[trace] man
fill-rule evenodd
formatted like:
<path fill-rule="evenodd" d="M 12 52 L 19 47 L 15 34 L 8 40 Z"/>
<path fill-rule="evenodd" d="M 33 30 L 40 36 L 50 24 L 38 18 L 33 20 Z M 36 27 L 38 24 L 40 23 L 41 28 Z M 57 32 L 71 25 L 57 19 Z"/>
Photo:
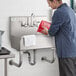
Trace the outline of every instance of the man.
<path fill-rule="evenodd" d="M 48 28 L 44 28 L 43 26 L 44 30 L 43 32 L 49 34 L 51 36 L 55 36 L 55 41 L 57 54 L 58 56 L 59 64 L 60 76 L 76 76 L 76 19 L 74 11 L 69 7 L 68 7 L 66 3 L 62 3 L 62 0 L 47 0 L 47 1 L 49 5 L 52 9 L 56 9 L 52 18 L 52 23 L 49 30 L 46 29 Z"/>

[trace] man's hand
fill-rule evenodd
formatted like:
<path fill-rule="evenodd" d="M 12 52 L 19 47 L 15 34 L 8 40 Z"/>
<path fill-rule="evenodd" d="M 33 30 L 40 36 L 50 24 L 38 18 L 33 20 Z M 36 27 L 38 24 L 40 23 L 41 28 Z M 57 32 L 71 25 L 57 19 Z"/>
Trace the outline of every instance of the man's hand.
<path fill-rule="evenodd" d="M 43 30 L 42 29 L 42 33 L 47 35 L 48 33 L 48 29 L 46 27 L 42 26 Z"/>

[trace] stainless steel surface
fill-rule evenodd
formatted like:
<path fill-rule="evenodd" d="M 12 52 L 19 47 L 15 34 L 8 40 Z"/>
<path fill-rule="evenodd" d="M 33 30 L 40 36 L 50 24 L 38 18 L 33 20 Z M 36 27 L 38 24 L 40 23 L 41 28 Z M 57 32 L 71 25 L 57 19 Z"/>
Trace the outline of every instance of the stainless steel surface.
<path fill-rule="evenodd" d="M 14 58 L 16 56 L 13 54 L 9 54 L 11 55 L 4 55 L 0 56 L 0 59 L 4 59 L 4 76 L 8 76 L 8 72 L 7 65 L 7 59 L 10 58 Z"/>
<path fill-rule="evenodd" d="M 7 59 L 4 59 L 4 67 L 5 65 L 4 70 L 4 76 L 8 76 L 7 69 L 8 71 L 7 66 Z"/>
<path fill-rule="evenodd" d="M 4 59 L 4 76 L 8 76 L 7 65 L 7 59 L 10 58 L 14 58 L 16 56 L 13 54 L 9 54 L 11 55 L 0 55 L 0 59 Z"/>
<path fill-rule="evenodd" d="M 2 42 L 1 31 L 0 33 L 0 51 L 1 49 L 1 42 L 2 44 L 1 40 Z"/>
<path fill-rule="evenodd" d="M 33 24 L 34 13 L 32 13 L 31 16 L 31 22 L 30 27 L 31 27 L 35 26 Z"/>
<path fill-rule="evenodd" d="M 10 62 L 11 65 L 15 65 L 16 67 L 20 67 L 22 63 L 22 58 L 21 51 L 23 51 L 33 49 L 34 51 L 34 49 L 49 48 L 54 48 L 55 46 L 54 42 L 54 38 L 49 36 L 45 36 L 40 33 L 37 32 L 38 26 L 37 28 L 38 24 L 37 26 L 36 21 L 37 23 L 41 21 L 42 20 L 47 20 L 47 17 L 45 16 L 35 16 L 35 18 L 31 21 L 30 19 L 34 18 L 31 16 L 13 16 L 9 18 L 10 20 L 10 29 L 9 27 L 10 33 L 10 39 L 12 48 L 13 48 L 19 51 L 19 63 L 17 63 L 12 60 Z M 23 44 L 22 36 L 24 36 L 25 35 L 36 35 L 37 42 L 36 46 L 30 47 L 25 47 Z M 26 25 L 26 27 L 23 26 Z M 30 27 L 33 26 L 34 25 L 34 27 Z M 29 26 L 30 25 L 32 26 Z"/>
<path fill-rule="evenodd" d="M 6 59 L 10 58 L 14 58 L 16 56 L 14 54 L 11 54 L 7 55 L 0 55 L 0 59 L 3 59 L 8 58 Z"/>
<path fill-rule="evenodd" d="M 0 49 L 1 51 L 2 41 L 2 34 L 5 32 L 1 30 L 0 31 Z"/>
<path fill-rule="evenodd" d="M 10 29 L 9 27 L 10 31 L 10 37 L 11 45 L 14 49 L 19 50 L 20 50 L 20 41 L 22 36 L 27 35 L 32 35 L 32 34 L 36 35 L 40 35 L 42 34 L 37 32 L 38 27 L 36 26 L 37 27 L 32 27 L 26 26 L 28 27 L 23 27 L 21 26 L 21 22 L 28 21 L 26 19 L 27 17 L 31 18 L 31 16 L 13 16 L 11 17 L 10 18 Z M 35 22 L 37 21 L 38 22 L 42 20 L 43 18 L 43 20 L 47 20 L 47 17 L 45 16 L 34 16 L 36 17 L 32 20 Z M 52 44 L 51 41 L 50 44 Z M 34 24 L 34 26 L 35 26 L 35 25 Z M 41 44 L 41 43 L 40 42 L 40 44 Z"/>
<path fill-rule="evenodd" d="M 30 46 L 26 46 L 24 45 L 24 41 L 25 40 L 21 39 L 20 46 L 20 50 L 22 51 L 34 49 L 38 49 L 49 48 L 55 48 L 54 37 L 52 37 L 44 35 L 35 35 L 36 37 L 36 45 Z"/>

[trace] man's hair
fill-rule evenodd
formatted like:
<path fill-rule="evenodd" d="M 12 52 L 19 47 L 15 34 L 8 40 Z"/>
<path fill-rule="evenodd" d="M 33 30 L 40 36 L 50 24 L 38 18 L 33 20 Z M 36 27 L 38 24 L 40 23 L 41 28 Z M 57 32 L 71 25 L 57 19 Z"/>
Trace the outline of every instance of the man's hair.
<path fill-rule="evenodd" d="M 53 1 L 55 0 L 48 0 L 52 2 Z M 59 2 L 63 0 L 57 0 Z"/>

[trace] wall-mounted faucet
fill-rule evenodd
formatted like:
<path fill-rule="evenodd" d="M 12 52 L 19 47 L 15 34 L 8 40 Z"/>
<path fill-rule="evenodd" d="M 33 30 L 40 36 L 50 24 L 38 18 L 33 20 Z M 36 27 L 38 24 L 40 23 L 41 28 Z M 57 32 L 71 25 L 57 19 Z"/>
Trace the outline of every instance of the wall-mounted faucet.
<path fill-rule="evenodd" d="M 26 16 L 26 21 L 21 21 L 21 26 L 24 27 L 30 26 L 28 27 L 33 27 L 34 23 L 33 22 L 33 18 L 36 16 L 32 13 L 31 12 L 31 16 Z"/>
<path fill-rule="evenodd" d="M 37 17 L 33 14 L 35 13 L 31 13 L 31 27 L 38 27 L 37 24 L 41 22 L 40 21 L 36 21 L 35 17 Z"/>
<path fill-rule="evenodd" d="M 26 16 L 26 21 L 21 21 L 21 27 L 28 27 L 26 26 L 33 27 L 39 27 L 37 25 L 41 22 L 39 21 L 38 21 L 34 18 L 36 17 L 33 12 L 32 14 L 31 12 L 31 16 Z"/>
<path fill-rule="evenodd" d="M 32 14 L 31 12 L 31 27 L 33 27 L 33 18 L 35 17 L 33 12 Z"/>

